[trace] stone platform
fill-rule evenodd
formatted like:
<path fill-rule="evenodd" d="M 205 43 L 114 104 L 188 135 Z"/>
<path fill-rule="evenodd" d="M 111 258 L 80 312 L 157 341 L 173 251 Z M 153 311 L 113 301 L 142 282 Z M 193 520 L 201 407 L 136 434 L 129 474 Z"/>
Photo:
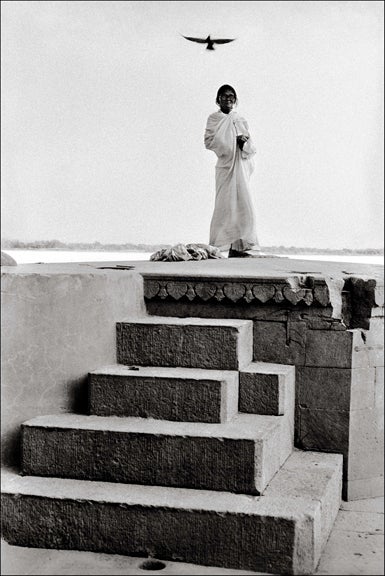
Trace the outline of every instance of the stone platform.
<path fill-rule="evenodd" d="M 23 441 L 19 461 L 21 472 L 2 476 L 3 536 L 15 545 L 84 550 L 150 556 L 214 566 L 279 573 L 313 574 L 338 512 L 343 481 L 345 500 L 377 494 L 382 490 L 383 475 L 380 446 L 382 440 L 383 346 L 380 336 L 383 320 L 382 268 L 356 272 L 343 265 L 318 271 L 312 262 L 301 263 L 284 258 L 162 263 L 145 262 L 26 266 L 2 268 L 7 317 L 11 340 L 6 349 L 4 370 L 7 393 L 17 397 L 19 406 L 32 394 L 24 388 L 23 377 L 29 376 L 35 397 L 49 400 L 43 411 L 37 402 L 18 426 Z M 77 393 L 82 402 L 63 404 L 55 394 L 88 375 Z M 14 422 L 7 421 L 7 454 L 18 444 Z M 200 397 L 202 389 L 205 401 L 197 406 L 188 397 Z"/>
<path fill-rule="evenodd" d="M 384 375 L 384 286 L 383 267 L 358 264 L 263 257 L 252 259 L 224 259 L 200 261 L 172 262 L 139 261 L 89 264 L 96 267 L 131 266 L 144 277 L 144 291 L 147 313 L 154 316 L 246 319 L 253 321 L 253 361 L 292 365 L 296 368 L 296 412 L 295 443 L 301 449 L 343 453 L 344 457 L 344 496 L 346 500 L 383 495 L 383 397 Z"/>

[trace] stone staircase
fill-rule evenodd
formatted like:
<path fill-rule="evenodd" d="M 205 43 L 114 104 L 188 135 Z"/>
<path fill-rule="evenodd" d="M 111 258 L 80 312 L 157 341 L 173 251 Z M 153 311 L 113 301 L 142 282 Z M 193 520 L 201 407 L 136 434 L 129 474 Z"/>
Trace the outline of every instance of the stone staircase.
<path fill-rule="evenodd" d="M 3 536 L 11 544 L 34 547 L 83 550 L 159 558 L 213 566 L 281 574 L 311 574 L 315 569 L 340 506 L 342 477 L 342 456 L 293 450 L 295 389 L 294 366 L 252 362 L 252 320 L 157 317 L 148 317 L 117 323 L 117 364 L 98 369 L 88 374 L 89 415 L 67 414 L 40 416 L 22 424 L 22 476 L 8 470 L 2 477 Z"/>

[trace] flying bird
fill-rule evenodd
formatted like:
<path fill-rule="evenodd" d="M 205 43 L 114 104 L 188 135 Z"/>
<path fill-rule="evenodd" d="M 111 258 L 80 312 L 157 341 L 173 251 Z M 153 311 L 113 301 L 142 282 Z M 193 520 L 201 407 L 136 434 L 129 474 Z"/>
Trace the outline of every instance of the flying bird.
<path fill-rule="evenodd" d="M 228 43 L 236 39 L 211 39 L 209 35 L 206 39 L 202 38 L 187 37 L 183 35 L 182 36 L 186 39 L 195 42 L 200 43 L 207 44 L 206 50 L 215 50 L 214 45 L 215 44 L 223 44 Z"/>

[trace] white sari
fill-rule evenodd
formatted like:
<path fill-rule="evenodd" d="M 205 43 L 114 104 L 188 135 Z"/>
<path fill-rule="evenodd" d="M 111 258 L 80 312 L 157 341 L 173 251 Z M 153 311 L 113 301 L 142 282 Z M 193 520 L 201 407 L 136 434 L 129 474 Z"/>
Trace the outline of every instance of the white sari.
<path fill-rule="evenodd" d="M 254 168 L 254 162 L 253 157 L 256 151 L 250 137 L 241 150 L 237 144 L 237 135 L 243 134 L 249 136 L 248 125 L 246 121 L 234 111 L 226 114 L 219 110 L 209 116 L 204 136 L 204 143 L 206 148 L 215 152 L 218 158 L 216 165 L 216 190 L 215 205 L 210 228 L 210 239 L 209 244 L 226 251 L 232 243 L 236 250 L 259 249 L 256 228 L 256 216 L 254 202 L 250 192 L 249 180 Z"/>

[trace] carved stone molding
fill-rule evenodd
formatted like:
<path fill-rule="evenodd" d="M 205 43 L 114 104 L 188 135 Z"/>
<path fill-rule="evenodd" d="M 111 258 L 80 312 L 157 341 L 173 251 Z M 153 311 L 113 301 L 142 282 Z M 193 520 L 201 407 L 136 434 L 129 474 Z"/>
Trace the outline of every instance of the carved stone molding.
<path fill-rule="evenodd" d="M 147 300 L 158 299 L 176 301 L 186 297 L 190 302 L 195 300 L 206 302 L 213 300 L 219 301 L 227 300 L 235 304 L 239 302 L 267 304 L 270 300 L 273 304 L 286 302 L 292 305 L 304 304 L 308 306 L 314 304 L 325 307 L 330 304 L 328 288 L 325 284 L 311 282 L 312 287 L 306 286 L 306 280 L 295 277 L 286 279 L 241 279 L 212 278 L 152 277 L 144 276 L 144 295 Z"/>

